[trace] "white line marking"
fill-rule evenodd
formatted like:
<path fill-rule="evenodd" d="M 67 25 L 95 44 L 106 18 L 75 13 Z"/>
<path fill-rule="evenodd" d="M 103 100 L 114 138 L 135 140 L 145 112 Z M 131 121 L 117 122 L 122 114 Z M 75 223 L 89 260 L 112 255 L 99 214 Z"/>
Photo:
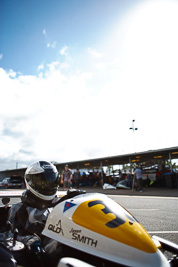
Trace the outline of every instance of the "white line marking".
<path fill-rule="evenodd" d="M 10 197 L 14 197 L 12 196 L 17 197 L 21 197 L 22 193 L 26 190 L 17 190 L 11 191 L 8 190 L 4 191 L 0 191 L 0 197 L 7 197 L 5 196 Z M 68 191 L 57 191 L 57 192 L 56 194 L 60 197 L 66 195 L 66 192 Z"/>
<path fill-rule="evenodd" d="M 150 234 L 163 234 L 161 233 L 166 234 L 176 234 L 174 233 L 178 234 L 178 231 L 146 231 Z"/>
<path fill-rule="evenodd" d="M 158 211 L 160 209 L 148 209 L 150 208 L 146 209 L 142 208 L 144 209 L 140 208 L 137 208 L 139 209 L 129 209 L 129 211 L 140 211 L 138 210 L 143 211 Z"/>
<path fill-rule="evenodd" d="M 173 197 L 161 196 L 138 196 L 124 195 L 109 195 L 107 194 L 108 197 L 113 198 L 111 197 L 126 198 L 148 198 L 159 199 L 157 198 L 162 199 L 171 199 L 178 200 L 178 195 L 177 197 Z"/>
<path fill-rule="evenodd" d="M 0 196 L 21 196 L 23 191 L 22 190 L 20 191 L 0 191 Z"/>

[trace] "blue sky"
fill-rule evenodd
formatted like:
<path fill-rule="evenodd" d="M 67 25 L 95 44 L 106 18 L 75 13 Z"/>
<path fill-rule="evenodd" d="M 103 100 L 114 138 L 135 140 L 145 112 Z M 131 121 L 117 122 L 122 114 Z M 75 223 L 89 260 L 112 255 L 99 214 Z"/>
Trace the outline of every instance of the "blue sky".
<path fill-rule="evenodd" d="M 133 1 L 124 1 L 116 0 L 108 1 L 97 0 L 85 1 L 79 0 L 75 1 L 71 0 L 65 1 L 60 0 L 46 1 L 39 0 L 35 1 L 12 0 L 4 1 L 0 1 L 1 19 L 1 41 L 0 48 L 3 55 L 1 62 L 1 66 L 6 69 L 10 69 L 11 68 L 24 74 L 34 74 L 39 63 L 40 62 L 44 62 L 49 63 L 55 59 L 60 59 L 58 52 L 60 48 L 66 45 L 76 52 L 81 50 L 88 46 L 92 46 L 98 43 L 103 36 L 109 32 L 115 22 L 130 8 L 137 2 Z"/>
<path fill-rule="evenodd" d="M 0 170 L 15 168 L 18 161 L 18 167 L 24 167 L 36 160 L 47 160 L 61 162 L 116 155 L 149 150 L 177 146 L 177 95 L 178 81 L 177 77 L 178 67 L 178 39 L 177 35 L 178 21 L 178 2 L 173 0 L 128 0 L 124 1 L 116 0 L 65 1 L 60 0 L 44 1 L 0 0 L 0 91 L 1 95 L 0 118 Z M 133 118 L 138 129 L 134 134 L 129 129 L 132 125 Z"/>

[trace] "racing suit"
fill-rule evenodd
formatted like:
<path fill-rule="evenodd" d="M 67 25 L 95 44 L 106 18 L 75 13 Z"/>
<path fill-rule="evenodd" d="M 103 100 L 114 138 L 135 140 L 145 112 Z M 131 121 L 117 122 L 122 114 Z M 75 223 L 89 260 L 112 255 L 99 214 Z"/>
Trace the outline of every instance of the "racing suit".
<path fill-rule="evenodd" d="M 53 240 L 46 237 L 41 234 L 43 230 L 48 216 L 53 207 L 60 201 L 60 198 L 56 197 L 51 201 L 40 200 L 33 195 L 30 191 L 26 190 L 22 195 L 21 202 L 15 204 L 10 208 L 8 216 L 8 221 L 12 226 L 13 229 L 18 228 L 18 233 L 17 240 L 22 242 L 26 246 L 28 253 L 27 262 L 29 266 L 55 266 L 57 262 L 57 254 L 59 256 L 60 250 L 61 250 L 59 242 Z M 41 249 L 40 253 L 36 252 L 37 247 Z M 33 260 L 33 264 L 29 263 L 31 259 Z M 39 261 L 39 256 L 41 258 Z"/>

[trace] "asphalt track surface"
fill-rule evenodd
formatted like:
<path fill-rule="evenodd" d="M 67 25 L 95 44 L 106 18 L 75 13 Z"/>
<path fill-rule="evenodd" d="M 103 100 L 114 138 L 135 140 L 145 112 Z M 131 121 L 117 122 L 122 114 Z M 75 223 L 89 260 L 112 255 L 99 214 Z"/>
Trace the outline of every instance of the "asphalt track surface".
<path fill-rule="evenodd" d="M 145 189 L 143 193 L 138 192 L 130 190 L 126 190 L 122 189 L 116 190 L 111 189 L 105 190 L 101 188 L 96 188 L 88 187 L 86 188 L 81 188 L 81 190 L 86 190 L 87 193 L 94 192 L 103 193 L 126 208 L 143 226 L 148 232 L 151 236 L 156 235 L 166 239 L 177 244 L 178 246 L 178 188 L 174 189 L 163 188 L 159 189 L 151 188 Z M 19 190 L 0 190 L 0 197 L 11 194 L 11 192 L 14 194 L 19 192 Z M 19 202 L 19 197 L 12 197 L 10 203 L 13 204 Z M 62 195 L 66 193 L 65 191 L 61 190 L 58 195 Z"/>

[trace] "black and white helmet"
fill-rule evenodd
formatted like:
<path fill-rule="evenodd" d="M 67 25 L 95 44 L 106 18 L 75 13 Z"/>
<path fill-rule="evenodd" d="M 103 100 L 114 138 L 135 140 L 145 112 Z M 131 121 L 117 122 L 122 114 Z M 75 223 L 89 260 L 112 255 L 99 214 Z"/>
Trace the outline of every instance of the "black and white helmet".
<path fill-rule="evenodd" d="M 30 165 L 27 169 L 25 173 L 25 181 L 27 189 L 28 190 L 37 197 L 41 199 L 49 201 L 53 199 L 55 196 L 57 191 L 58 183 L 58 172 L 56 168 L 52 163 L 45 161 L 39 161 Z"/>

